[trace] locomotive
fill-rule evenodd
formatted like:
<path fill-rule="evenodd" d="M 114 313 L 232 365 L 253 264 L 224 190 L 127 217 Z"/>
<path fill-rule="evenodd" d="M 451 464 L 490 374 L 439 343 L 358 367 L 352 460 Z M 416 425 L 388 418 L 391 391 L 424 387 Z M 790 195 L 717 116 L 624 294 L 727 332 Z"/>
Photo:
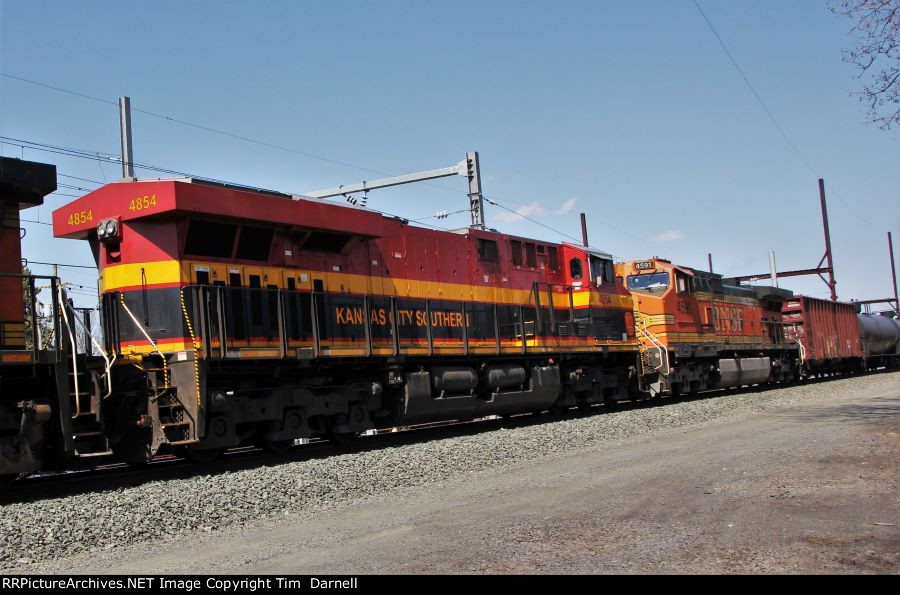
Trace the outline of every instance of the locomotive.
<path fill-rule="evenodd" d="M 647 388 L 652 392 L 677 394 L 726 387 L 795 380 L 799 375 L 800 353 L 798 343 L 786 334 L 782 311 L 783 303 L 793 292 L 773 287 L 740 287 L 715 274 L 674 265 L 669 260 L 655 259 L 625 262 L 618 265 L 618 270 L 633 295 L 637 332 L 641 342 L 641 367 Z"/>
<path fill-rule="evenodd" d="M 628 398 L 638 387 L 632 297 L 616 279 L 611 255 L 578 245 L 550 243 L 471 228 L 456 233 L 428 230 L 360 207 L 186 179 L 112 183 L 53 212 L 55 235 L 88 240 L 98 263 L 106 351 L 117 359 L 110 376 L 113 398 L 104 400 L 97 414 L 112 425 L 103 431 L 110 444 L 85 442 L 86 448 L 109 448 L 127 460 L 143 461 L 163 448 L 185 447 L 189 455 L 202 460 L 216 455 L 221 449 L 252 441 L 278 450 L 298 439 L 324 435 L 338 442 L 366 430 L 433 421 L 510 414 Z"/>
<path fill-rule="evenodd" d="M 189 178 L 130 181 L 108 184 L 53 212 L 54 236 L 88 241 L 98 268 L 103 344 L 97 357 L 80 354 L 72 337 L 77 322 L 57 279 L 50 278 L 57 340 L 51 367 L 37 371 L 38 356 L 20 364 L 22 374 L 45 379 L 27 386 L 10 384 L 8 368 L 0 370 L 1 439 L 0 474 L 9 476 L 41 469 L 90 466 L 103 459 L 144 463 L 160 452 L 182 453 L 199 462 L 211 460 L 225 448 L 252 443 L 280 452 L 302 438 L 325 438 L 341 443 L 367 430 L 577 407 L 719 388 L 795 380 L 808 374 L 817 355 L 803 344 L 798 321 L 789 319 L 790 291 L 768 287 L 742 287 L 730 280 L 657 258 L 614 264 L 611 255 L 587 246 L 544 241 L 475 227 L 437 232 L 359 206 Z M 857 336 L 862 365 L 897 365 L 897 341 L 877 345 L 878 356 Z M 3 315 L 24 323 L 21 301 Z M 18 252 L 0 272 L 21 272 Z M 21 296 L 21 279 L 2 292 Z M 36 204 L 20 188 L 19 205 Z M 0 362 L 7 362 L 8 346 L 1 347 Z M 30 450 L 31 458 L 10 454 Z"/>
<path fill-rule="evenodd" d="M 40 335 L 35 304 L 38 293 L 49 291 L 53 307 L 52 319 L 45 330 L 59 338 L 64 330 L 56 314 L 59 310 L 59 283 L 57 278 L 22 274 L 20 210 L 43 204 L 44 196 L 56 190 L 56 166 L 0 157 L 0 424 L 0 425 L 0 480 L 8 480 L 48 465 L 62 465 L 61 457 L 54 461 L 52 456 L 64 452 L 69 431 L 69 378 L 67 362 L 73 356 L 69 344 L 58 340 L 51 348 Z"/>

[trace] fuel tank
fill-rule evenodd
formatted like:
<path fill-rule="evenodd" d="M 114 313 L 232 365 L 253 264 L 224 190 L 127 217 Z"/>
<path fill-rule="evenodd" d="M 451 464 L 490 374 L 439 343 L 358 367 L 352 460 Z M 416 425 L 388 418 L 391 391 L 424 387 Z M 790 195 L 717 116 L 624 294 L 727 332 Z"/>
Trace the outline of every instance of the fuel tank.
<path fill-rule="evenodd" d="M 718 360 L 720 379 L 709 388 L 724 388 L 756 384 L 766 382 L 771 374 L 772 367 L 770 357 L 723 359 Z"/>

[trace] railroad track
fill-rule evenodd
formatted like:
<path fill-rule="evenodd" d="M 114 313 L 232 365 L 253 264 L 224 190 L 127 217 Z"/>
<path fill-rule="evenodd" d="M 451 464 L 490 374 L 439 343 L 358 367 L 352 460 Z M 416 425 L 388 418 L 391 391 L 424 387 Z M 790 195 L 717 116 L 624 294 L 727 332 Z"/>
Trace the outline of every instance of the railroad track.
<path fill-rule="evenodd" d="M 377 431 L 369 435 L 362 435 L 350 443 L 339 444 L 323 439 L 314 439 L 308 443 L 296 445 L 283 452 L 273 453 L 259 446 L 243 446 L 226 450 L 219 459 L 200 465 L 183 456 L 162 455 L 143 465 L 113 463 L 82 470 L 41 473 L 19 479 L 6 487 L 0 494 L 0 504 L 41 500 L 74 495 L 79 493 L 128 488 L 155 481 L 165 481 L 201 475 L 214 475 L 296 461 L 320 459 L 342 454 L 392 447 L 494 431 L 501 428 L 511 429 L 549 423 L 548 419 L 558 420 L 575 419 L 596 415 L 613 414 L 639 408 L 664 406 L 680 402 L 702 400 L 726 395 L 751 393 L 796 386 L 796 383 L 719 389 L 672 397 L 619 402 L 612 405 L 595 405 L 586 410 L 574 409 L 554 414 L 546 412 L 518 414 L 507 418 L 492 417 L 463 421 L 445 421 Z M 802 384 L 815 384 L 848 376 L 837 376 L 808 379 Z M 856 375 L 865 376 L 881 373 L 882 369 Z"/>

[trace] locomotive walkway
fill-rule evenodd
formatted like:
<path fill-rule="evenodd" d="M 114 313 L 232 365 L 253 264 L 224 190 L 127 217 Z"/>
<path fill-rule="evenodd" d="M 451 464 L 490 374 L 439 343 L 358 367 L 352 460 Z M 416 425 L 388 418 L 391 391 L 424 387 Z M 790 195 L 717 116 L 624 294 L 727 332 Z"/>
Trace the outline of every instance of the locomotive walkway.
<path fill-rule="evenodd" d="M 507 466 L 500 464 L 334 508 L 314 516 L 291 515 L 210 534 L 187 535 L 159 547 L 138 544 L 33 566 L 34 570 L 122 572 L 354 573 L 535 572 L 784 572 L 897 573 L 900 569 L 900 372 L 781 389 L 775 397 L 751 393 L 741 396 L 749 405 L 736 414 L 672 427 L 671 421 L 651 431 L 592 443 L 589 447 L 564 451 Z M 658 408 L 671 418 L 675 405 Z M 754 408 L 754 401 L 768 398 L 766 406 Z M 722 399 L 708 399 L 709 407 L 718 407 Z"/>

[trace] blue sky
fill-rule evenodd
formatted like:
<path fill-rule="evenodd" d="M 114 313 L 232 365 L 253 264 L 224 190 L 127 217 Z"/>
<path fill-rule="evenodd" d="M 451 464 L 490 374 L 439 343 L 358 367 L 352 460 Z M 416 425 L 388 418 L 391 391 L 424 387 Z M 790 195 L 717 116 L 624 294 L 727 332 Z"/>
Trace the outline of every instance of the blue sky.
<path fill-rule="evenodd" d="M 839 297 L 843 299 L 885 297 L 892 293 L 885 234 L 891 230 L 900 245 L 899 134 L 865 125 L 865 114 L 851 92 L 859 87 L 852 68 L 841 61 L 841 49 L 850 46 L 849 23 L 815 0 L 699 1 L 721 37 L 800 155 L 791 148 L 748 89 L 691 0 L 612 2 L 153 2 L 0 2 L 0 71 L 110 101 L 128 94 L 134 107 L 295 150 L 276 150 L 138 113 L 133 116 L 135 161 L 219 179 L 296 193 L 379 177 L 369 172 L 296 153 L 304 153 L 394 175 L 455 164 L 470 150 L 480 151 L 485 194 L 561 232 L 551 231 L 496 207 L 486 209 L 487 225 L 506 232 L 554 240 L 580 237 L 578 212 L 587 211 L 591 243 L 625 260 L 657 255 L 705 269 L 707 252 L 712 252 L 716 271 L 730 275 L 768 271 L 768 250 L 775 250 L 780 270 L 814 267 L 824 253 L 816 178 L 826 178 Z M 117 107 L 0 76 L 0 136 L 118 154 Z M 465 180 L 454 178 L 371 193 L 370 206 L 416 219 L 467 207 Z M 29 223 L 23 249 L 30 260 L 92 264 L 86 243 L 52 239 L 50 226 Z M 119 178 L 119 166 L 4 145 L 1 154 L 56 163 L 60 173 L 101 182 Z M 816 277 L 783 280 L 793 290 L 824 297 L 828 289 Z M 48 222 L 50 211 L 73 199 L 57 195 L 24 217 Z M 89 270 L 64 269 L 72 282 L 94 285 Z M 430 223 L 459 228 L 469 221 L 465 213 Z M 97 183 L 61 180 L 84 189 Z"/>

